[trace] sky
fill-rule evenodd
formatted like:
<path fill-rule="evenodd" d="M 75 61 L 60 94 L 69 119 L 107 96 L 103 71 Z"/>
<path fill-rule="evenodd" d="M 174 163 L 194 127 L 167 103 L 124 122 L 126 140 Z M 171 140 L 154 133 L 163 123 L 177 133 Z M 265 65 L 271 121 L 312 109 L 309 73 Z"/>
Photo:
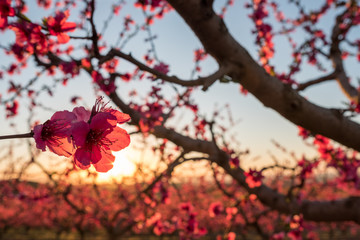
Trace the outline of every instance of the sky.
<path fill-rule="evenodd" d="M 266 108 L 250 94 L 246 96 L 240 94 L 240 85 L 216 83 L 206 91 L 196 90 L 193 97 L 199 105 L 200 113 L 209 118 L 216 107 L 220 108 L 228 103 L 234 119 L 240 121 L 233 130 L 236 135 L 242 150 L 249 149 L 252 157 L 241 164 L 247 167 L 259 166 L 271 163 L 271 154 L 285 159 L 289 158 L 273 146 L 272 140 L 274 139 L 290 151 L 294 151 L 299 158 L 303 153 L 309 156 L 315 155 L 313 149 L 307 147 L 297 135 L 298 131 L 297 127 L 283 118 L 273 110 Z M 154 42 L 159 59 L 170 66 L 170 75 L 176 75 L 181 78 L 188 79 L 194 67 L 193 56 L 194 49 L 201 48 L 201 44 L 181 18 L 173 11 L 160 20 L 156 20 L 150 31 L 156 36 Z M 70 110 L 74 107 L 70 102 L 70 98 L 75 95 L 83 97 L 81 103 L 90 107 L 95 101 L 94 91 L 91 85 L 91 78 L 83 73 L 74 79 L 70 80 L 67 86 L 59 86 L 52 97 L 42 93 L 39 99 L 45 106 L 55 111 L 64 110 Z M 229 9 L 224 20 L 228 27 L 230 32 L 249 52 L 256 60 L 255 36 L 251 34 L 253 25 L 247 16 L 250 12 L 243 7 L 245 1 L 235 0 L 234 6 Z M 347 101 L 334 81 L 310 88 L 303 92 L 303 96 L 317 104 L 327 107 L 344 107 L 343 103 Z M 0 117 L 0 125 L 7 126 L 13 121 L 17 125 L 16 129 L 7 127 L 0 129 L 0 135 L 13 134 L 15 130 L 20 133 L 29 131 L 28 119 L 29 113 L 26 99 L 22 99 L 19 117 L 9 120 L 2 113 Z M 125 16 L 130 15 L 135 19 L 143 19 L 142 11 L 134 8 L 132 4 L 127 5 L 120 12 L 119 16 L 112 21 L 104 35 L 104 39 L 108 40 L 108 46 L 115 42 L 121 25 L 119 21 Z M 280 70 L 285 70 L 290 63 L 289 58 L 291 54 L 289 45 L 284 38 L 275 38 L 274 42 L 277 47 L 272 63 Z M 122 49 L 126 53 L 130 53 L 135 57 L 141 60 L 150 44 L 144 41 L 148 36 L 146 32 L 140 32 Z M 151 87 L 150 80 L 137 81 L 125 82 L 118 81 L 117 93 L 129 101 L 128 92 L 135 89 L 142 95 Z M 97 1 L 96 10 L 96 24 L 100 27 L 107 18 L 112 1 Z M 319 76 L 319 72 L 312 66 L 303 69 L 296 77 L 300 80 L 307 80 Z M 35 21 L 40 21 L 41 17 L 54 11 L 35 11 L 34 1 L 30 1 L 29 10 L 26 15 Z M 209 57 L 201 65 L 202 71 L 199 75 L 204 76 L 215 71 L 217 65 L 215 61 Z M 31 64 L 22 74 L 11 76 L 12 81 L 20 83 L 34 75 L 35 69 Z M 359 75 L 358 63 L 351 57 L 346 66 L 352 79 Z M 31 119 L 43 122 L 52 115 L 53 111 L 39 109 Z M 319 24 L 326 31 L 331 31 L 333 10 L 329 17 L 325 17 Z M 14 36 L 11 32 L 0 33 L 0 42 L 2 46 L 8 41 L 13 41 Z M 284 11 L 286 16 L 291 16 L 297 12 L 283 1 L 284 5 L 280 5 Z M 314 9 L 325 1 L 304 1 L 307 9 Z M 6 97 L 7 82 L 3 80 L 0 83 L 0 93 Z M 120 69 L 126 71 L 134 67 L 120 59 Z M 355 31 L 351 32 L 352 36 L 360 36 L 360 31 L 358 27 Z M 175 93 L 166 87 L 165 95 L 171 96 Z M 300 31 L 295 38 L 300 40 L 304 37 L 304 33 Z M 1 66 L 8 57 L 0 52 L 0 59 L 4 59 Z M 39 84 L 50 80 L 48 76 L 44 76 Z M 215 1 L 216 8 L 220 7 L 224 1 Z M 77 21 L 75 13 L 68 21 Z M 76 45 L 76 39 L 70 43 Z M 129 156 L 134 152 L 128 151 Z M 76 9 L 71 12 L 76 13 Z"/>

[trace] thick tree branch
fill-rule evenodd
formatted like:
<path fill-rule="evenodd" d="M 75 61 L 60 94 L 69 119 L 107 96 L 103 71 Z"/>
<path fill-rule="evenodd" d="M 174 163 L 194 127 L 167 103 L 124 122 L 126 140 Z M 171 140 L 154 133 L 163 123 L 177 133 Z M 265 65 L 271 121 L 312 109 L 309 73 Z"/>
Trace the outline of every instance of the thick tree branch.
<path fill-rule="evenodd" d="M 348 198 L 330 201 L 312 201 L 306 200 L 299 202 L 295 199 L 290 199 L 263 184 L 263 185 L 257 188 L 249 188 L 245 181 L 245 177 L 241 169 L 232 169 L 229 164 L 224 161 L 220 161 L 225 164 L 220 165 L 241 185 L 248 190 L 249 193 L 256 194 L 261 202 L 266 205 L 275 210 L 277 210 L 283 213 L 292 214 L 303 214 L 304 218 L 308 220 L 329 222 L 334 221 L 353 221 L 360 224 L 360 197 L 350 197 Z"/>
<path fill-rule="evenodd" d="M 299 203 L 296 199 L 291 199 L 285 195 L 278 192 L 270 188 L 264 184 L 257 188 L 249 188 L 246 182 L 246 178 L 244 172 L 241 168 L 231 168 L 229 164 L 229 156 L 221 150 L 215 147 L 213 142 L 190 138 L 179 133 L 172 129 L 168 129 L 163 126 L 156 126 L 152 132 L 157 138 L 165 138 L 171 141 L 175 144 L 182 147 L 187 152 L 193 151 L 209 155 L 208 160 L 208 161 L 215 162 L 220 166 L 230 175 L 243 187 L 250 193 L 256 194 L 261 202 L 272 209 L 288 214 L 303 214 L 305 219 L 316 221 L 352 221 L 360 223 L 360 198 L 356 197 L 351 197 L 344 199 L 329 201 L 311 201 L 305 200 Z M 115 104 L 123 111 L 131 115 L 133 124 L 137 124 L 141 117 L 137 112 L 133 110 L 119 98 L 117 94 L 114 93 L 109 96 Z"/>
<path fill-rule="evenodd" d="M 278 79 L 267 74 L 265 70 L 256 63 L 249 54 L 229 33 L 222 19 L 213 11 L 212 7 L 197 0 L 181 1 L 183 0 L 170 0 L 168 1 L 182 17 L 191 28 L 205 47 L 206 51 L 216 59 L 219 63 L 224 62 L 230 63 L 233 68 L 230 75 L 235 82 L 239 82 L 251 93 L 267 107 L 271 108 L 293 123 L 301 126 L 315 133 L 323 135 L 353 149 L 360 150 L 360 125 L 346 118 L 330 109 L 323 108 L 312 103 L 301 96 L 289 86 L 283 83 Z"/>

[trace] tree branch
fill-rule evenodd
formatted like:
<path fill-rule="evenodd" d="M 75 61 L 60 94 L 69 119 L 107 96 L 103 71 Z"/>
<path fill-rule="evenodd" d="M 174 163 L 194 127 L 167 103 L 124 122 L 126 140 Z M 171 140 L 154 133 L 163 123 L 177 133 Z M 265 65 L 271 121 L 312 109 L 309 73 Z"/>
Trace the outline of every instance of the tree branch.
<path fill-rule="evenodd" d="M 340 36 L 343 34 L 350 30 L 350 29 L 353 24 L 349 24 L 344 28 L 340 28 L 340 26 L 344 25 L 342 21 L 344 16 L 349 13 L 349 9 L 347 7 L 341 14 L 336 17 L 336 21 L 332 30 L 331 37 L 330 58 L 333 64 L 333 67 L 337 74 L 336 79 L 341 89 L 345 95 L 349 100 L 354 102 L 359 103 L 360 96 L 358 90 L 350 83 L 343 65 L 342 53 L 340 49 L 340 44 L 345 38 Z M 354 1 L 350 1 L 355 5 Z M 354 15 L 354 13 L 351 14 Z"/>
<path fill-rule="evenodd" d="M 333 72 L 329 74 L 312 80 L 310 80 L 306 82 L 299 84 L 296 89 L 298 91 L 302 91 L 311 86 L 317 84 L 321 83 L 326 81 L 335 80 L 336 76 L 337 76 L 336 72 Z"/>
<path fill-rule="evenodd" d="M 126 60 L 132 63 L 137 66 L 140 70 L 148 72 L 167 82 L 174 83 L 179 85 L 188 87 L 197 86 L 203 86 L 202 90 L 206 91 L 216 80 L 229 73 L 230 67 L 229 69 L 228 65 L 223 63 L 220 67 L 219 70 L 210 75 L 206 77 L 201 77 L 197 79 L 193 80 L 182 80 L 175 76 L 169 76 L 146 65 L 137 60 L 130 54 L 126 54 L 116 49 L 111 49 L 106 55 L 99 60 L 99 64 L 102 64 L 107 61 L 114 58 L 116 56 Z"/>
<path fill-rule="evenodd" d="M 182 147 L 187 153 L 192 151 L 207 154 L 209 158 L 202 158 L 216 163 L 221 167 L 243 187 L 250 193 L 256 194 L 261 202 L 272 209 L 288 214 L 303 214 L 305 219 L 316 221 L 324 221 L 328 222 L 335 221 L 353 221 L 360 224 L 360 197 L 351 197 L 343 199 L 330 201 L 313 201 L 305 200 L 299 203 L 296 199 L 289 199 L 287 196 L 276 191 L 263 184 L 259 187 L 250 189 L 246 182 L 246 178 L 244 172 L 241 168 L 231 168 L 229 164 L 229 156 L 223 151 L 215 147 L 213 142 L 191 138 L 178 133 L 172 129 L 168 129 L 163 126 L 155 126 L 152 132 L 153 135 L 159 138 L 165 138 L 177 145 Z M 120 99 L 116 93 L 112 93 L 110 97 L 114 103 L 124 112 L 132 116 L 132 124 L 137 124 L 141 117 L 136 111 L 132 109 Z"/>
<path fill-rule="evenodd" d="M 91 12 L 89 22 L 90 20 L 92 35 L 91 37 L 93 44 L 94 55 L 97 57 L 100 56 L 100 53 L 98 45 L 98 40 L 99 38 L 94 21 L 95 4 L 95 0 L 91 0 L 90 4 L 89 2 L 91 8 Z"/>
<path fill-rule="evenodd" d="M 318 106 L 310 102 L 301 96 L 293 89 L 276 78 L 271 76 L 261 67 L 255 62 L 245 48 L 238 43 L 230 34 L 222 19 L 215 13 L 211 7 L 205 6 L 198 1 L 194 0 L 185 1 L 177 0 L 170 0 L 168 1 L 181 16 L 191 28 L 205 47 L 206 52 L 213 56 L 220 63 L 227 62 L 231 68 L 229 76 L 233 78 L 233 81 L 240 83 L 261 102 L 267 107 L 271 108 L 293 123 L 299 125 L 312 132 L 325 136 L 353 149 L 360 151 L 360 125 L 329 109 Z"/>
<path fill-rule="evenodd" d="M 231 168 L 229 164 L 223 160 L 219 161 L 223 164 L 219 164 L 226 171 L 242 186 L 250 193 L 256 194 L 260 201 L 272 209 L 288 214 L 303 214 L 305 220 L 330 222 L 335 221 L 353 221 L 360 224 L 360 197 L 351 197 L 337 200 L 327 201 L 316 201 L 304 200 L 300 202 L 296 199 L 290 199 L 286 196 L 268 187 L 264 184 L 257 188 L 249 188 L 245 181 L 245 177 L 242 170 L 238 168 Z"/>

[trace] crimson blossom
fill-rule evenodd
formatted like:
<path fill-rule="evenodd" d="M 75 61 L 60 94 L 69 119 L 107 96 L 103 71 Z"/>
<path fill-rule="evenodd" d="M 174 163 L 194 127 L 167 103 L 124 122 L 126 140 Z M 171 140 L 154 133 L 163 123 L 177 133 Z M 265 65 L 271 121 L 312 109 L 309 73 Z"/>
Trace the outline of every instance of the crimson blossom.
<path fill-rule="evenodd" d="M 66 21 L 69 16 L 69 11 L 64 11 L 66 12 L 57 12 L 55 17 L 51 16 L 47 18 L 46 23 L 48 29 L 50 34 L 56 36 L 57 36 L 58 42 L 61 43 L 67 43 L 70 39 L 70 37 L 64 32 L 70 32 L 74 31 L 76 27 L 76 23 L 72 22 L 66 22 Z"/>
<path fill-rule="evenodd" d="M 74 113 L 67 111 L 60 111 L 55 113 L 52 117 L 43 124 L 36 125 L 33 130 L 34 134 L 34 138 L 36 143 L 36 147 L 41 150 L 45 152 L 47 146 L 49 150 L 57 154 L 57 155 L 69 157 L 74 153 L 74 146 L 71 139 L 71 123 L 76 120 L 76 116 Z"/>
<path fill-rule="evenodd" d="M 7 17 L 10 16 L 15 16 L 15 12 L 14 8 L 11 7 L 11 0 L 0 0 L 0 29 L 4 29 L 8 24 Z"/>
<path fill-rule="evenodd" d="M 257 171 L 255 170 L 249 169 L 249 171 L 244 173 L 246 177 L 246 182 L 250 188 L 253 188 L 261 186 L 261 181 L 264 176 L 263 176 L 261 171 Z"/>
<path fill-rule="evenodd" d="M 66 111 L 61 111 L 57 112 L 48 120 L 44 124 L 40 124 L 35 126 L 32 133 L 36 143 L 37 148 L 45 151 L 46 147 L 51 151 L 60 156 L 73 157 L 76 165 L 82 169 L 88 169 L 92 163 L 98 172 L 107 172 L 112 168 L 115 157 L 111 151 L 119 151 L 130 145 L 130 136 L 125 130 L 117 126 L 130 120 L 130 116 L 113 109 L 109 108 L 98 99 L 95 104 L 91 112 L 83 107 L 75 107 L 72 112 Z"/>
<path fill-rule="evenodd" d="M 130 120 L 130 116 L 113 109 L 107 108 L 99 101 L 97 101 L 90 114 L 85 108 L 77 108 L 73 111 L 78 115 L 81 120 L 73 124 L 73 128 L 72 135 L 77 148 L 74 156 L 75 164 L 82 169 L 88 169 L 92 163 L 98 172 L 106 172 L 112 168 L 115 157 L 111 151 L 119 151 L 130 145 L 130 135 L 124 130 L 116 125 Z"/>

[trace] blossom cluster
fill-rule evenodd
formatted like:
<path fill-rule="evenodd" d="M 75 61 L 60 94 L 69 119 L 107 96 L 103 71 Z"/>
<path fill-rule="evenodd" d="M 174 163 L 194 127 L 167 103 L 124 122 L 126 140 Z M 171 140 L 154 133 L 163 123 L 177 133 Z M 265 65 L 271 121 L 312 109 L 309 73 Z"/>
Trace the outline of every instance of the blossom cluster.
<path fill-rule="evenodd" d="M 249 171 L 244 173 L 246 177 L 246 182 L 250 188 L 260 187 L 262 182 L 261 182 L 264 177 L 262 174 L 262 172 L 260 171 L 249 169 Z"/>
<path fill-rule="evenodd" d="M 54 50 L 54 46 L 57 44 L 66 44 L 70 39 L 68 32 L 74 32 L 77 26 L 76 22 L 68 22 L 67 19 L 69 18 L 70 14 L 69 10 L 61 12 L 57 10 L 53 16 L 44 17 L 41 24 L 34 23 L 24 15 L 27 8 L 22 1 L 17 1 L 13 6 L 11 0 L 0 0 L 0 30 L 3 31 L 8 29 L 13 31 L 15 34 L 15 43 L 10 46 L 6 51 L 7 54 L 13 54 L 18 61 L 20 62 L 24 60 L 35 53 L 37 54 L 44 55 L 49 51 Z M 38 0 L 39 5 L 46 8 L 50 7 L 52 1 Z M 49 36 L 57 36 L 57 42 L 51 39 Z M 14 69 L 9 68 L 8 72 L 11 73 Z M 12 65 L 12 68 L 17 66 Z M 16 16 L 18 20 L 15 19 Z"/>
<path fill-rule="evenodd" d="M 58 111 L 48 120 L 44 123 L 35 126 L 33 130 L 33 136 L 36 142 L 36 147 L 44 152 L 47 148 L 51 151 L 60 156 L 73 157 L 75 164 L 82 169 L 87 169 L 92 164 L 98 172 L 106 172 L 112 168 L 115 158 L 111 151 L 119 151 L 130 145 L 130 136 L 125 130 L 117 126 L 130 120 L 129 115 L 120 112 L 114 109 L 106 107 L 102 102 L 99 98 L 90 112 L 83 107 L 75 107 L 72 112 L 68 111 Z"/>

